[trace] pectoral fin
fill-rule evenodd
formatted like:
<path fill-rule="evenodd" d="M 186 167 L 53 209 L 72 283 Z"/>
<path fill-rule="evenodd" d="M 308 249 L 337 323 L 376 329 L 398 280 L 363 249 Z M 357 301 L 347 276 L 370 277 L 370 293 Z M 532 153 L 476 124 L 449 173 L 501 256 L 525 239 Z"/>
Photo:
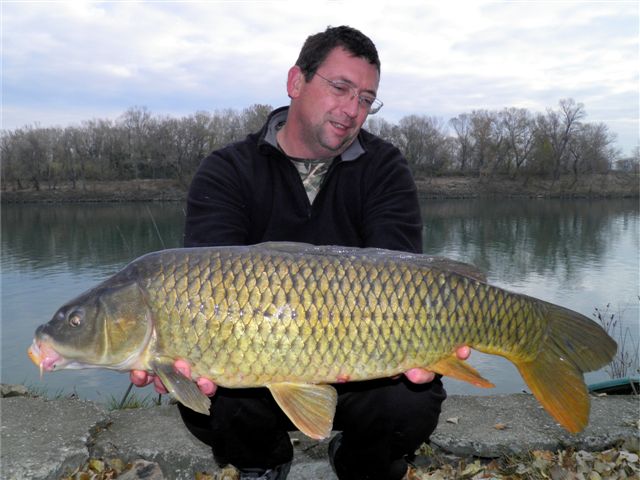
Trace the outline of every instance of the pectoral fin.
<path fill-rule="evenodd" d="M 301 432 L 314 439 L 320 439 L 327 438 L 331 433 L 337 400 L 337 393 L 334 388 L 328 385 L 321 385 L 286 383 L 267 385 L 277 403 L 292 422 Z"/>
<path fill-rule="evenodd" d="M 466 362 L 459 359 L 454 354 L 424 368 L 431 371 L 460 380 L 468 382 L 478 387 L 487 388 L 493 388 L 495 385 L 484 378 L 471 366 Z"/>
<path fill-rule="evenodd" d="M 176 372 L 171 364 L 156 364 L 153 369 L 160 378 L 167 389 L 173 396 L 178 401 L 189 408 L 199 413 L 209 415 L 210 399 L 200 391 L 195 382 L 181 374 Z"/>

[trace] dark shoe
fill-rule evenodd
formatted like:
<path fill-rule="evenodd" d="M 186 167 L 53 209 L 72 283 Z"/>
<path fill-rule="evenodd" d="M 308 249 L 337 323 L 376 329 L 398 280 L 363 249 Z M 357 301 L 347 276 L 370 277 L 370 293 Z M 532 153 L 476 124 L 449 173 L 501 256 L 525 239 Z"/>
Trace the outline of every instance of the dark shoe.
<path fill-rule="evenodd" d="M 272 469 L 265 470 L 263 469 L 254 469 L 252 468 L 239 470 L 240 474 L 240 480 L 285 480 L 287 477 L 291 467 L 291 462 L 280 465 Z"/>

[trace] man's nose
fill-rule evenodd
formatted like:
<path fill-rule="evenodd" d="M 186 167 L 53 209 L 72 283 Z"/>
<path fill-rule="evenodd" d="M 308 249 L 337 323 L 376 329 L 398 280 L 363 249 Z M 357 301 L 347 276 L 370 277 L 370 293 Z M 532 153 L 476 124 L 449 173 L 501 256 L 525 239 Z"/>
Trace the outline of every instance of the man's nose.
<path fill-rule="evenodd" d="M 359 109 L 361 108 L 359 96 L 355 92 L 345 98 L 345 104 L 343 110 L 348 117 L 355 118 L 359 113 Z"/>

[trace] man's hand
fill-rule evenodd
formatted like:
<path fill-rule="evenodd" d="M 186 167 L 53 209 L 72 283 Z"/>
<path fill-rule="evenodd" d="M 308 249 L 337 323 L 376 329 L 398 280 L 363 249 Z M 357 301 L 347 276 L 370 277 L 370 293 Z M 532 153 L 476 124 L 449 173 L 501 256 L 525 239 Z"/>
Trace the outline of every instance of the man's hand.
<path fill-rule="evenodd" d="M 139 370 L 132 370 L 130 373 L 130 379 L 133 384 L 139 387 L 145 386 L 151 383 L 154 383 L 154 387 L 157 392 L 161 394 L 166 394 L 168 391 L 158 376 Z M 217 385 L 207 378 L 201 377 L 197 379 L 196 383 L 202 393 L 208 396 L 213 396 L 217 388 Z M 189 363 L 183 360 L 177 360 L 174 364 L 174 370 L 188 378 L 191 378 L 191 371 Z"/>
<path fill-rule="evenodd" d="M 421 384 L 426 383 L 433 381 L 435 377 L 435 373 L 424 369 L 418 368 L 414 368 L 405 372 L 405 376 L 412 382 L 417 384 Z M 456 356 L 461 360 L 467 360 L 469 357 L 471 352 L 470 347 L 466 346 L 461 346 L 456 351 Z"/>

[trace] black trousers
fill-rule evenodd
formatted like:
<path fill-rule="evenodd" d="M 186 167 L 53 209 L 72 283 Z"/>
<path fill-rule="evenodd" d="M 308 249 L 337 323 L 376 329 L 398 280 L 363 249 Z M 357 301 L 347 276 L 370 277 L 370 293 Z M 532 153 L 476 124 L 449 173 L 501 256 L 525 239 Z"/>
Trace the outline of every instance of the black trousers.
<path fill-rule="evenodd" d="M 338 401 L 333 429 L 343 432 L 342 442 L 334 460 L 339 480 L 399 480 L 407 469 L 406 457 L 410 459 L 422 442 L 427 441 L 437 425 L 442 403 L 447 396 L 439 378 L 428 384 L 415 385 L 402 376 L 395 379 L 384 379 L 335 385 L 338 392 Z M 216 462 L 221 465 L 231 464 L 239 468 L 271 468 L 290 461 L 294 455 L 288 432 L 296 429 L 279 407 L 266 388 L 246 389 L 228 389 L 220 387 L 212 399 L 211 416 L 201 415 L 179 404 L 180 412 L 187 427 L 197 438 L 211 446 Z"/>

